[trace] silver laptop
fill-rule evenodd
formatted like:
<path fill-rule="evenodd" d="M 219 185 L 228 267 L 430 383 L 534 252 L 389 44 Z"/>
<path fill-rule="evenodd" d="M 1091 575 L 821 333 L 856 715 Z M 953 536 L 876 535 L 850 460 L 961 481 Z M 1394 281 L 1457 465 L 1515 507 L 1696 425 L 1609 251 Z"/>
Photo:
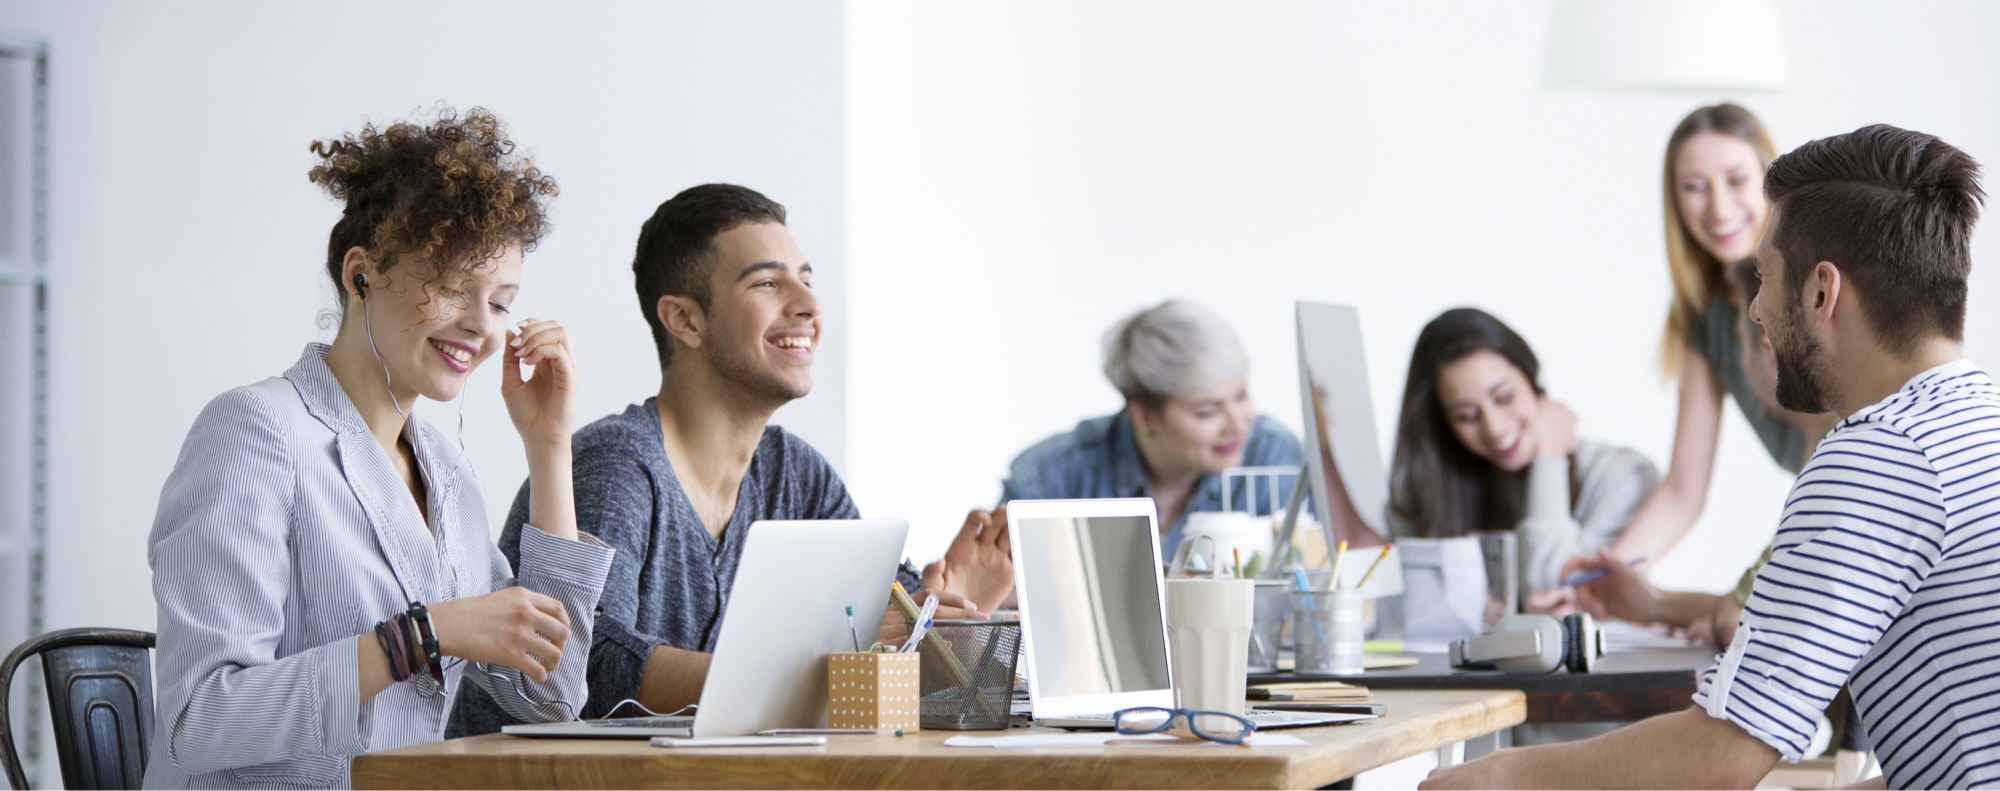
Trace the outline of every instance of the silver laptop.
<path fill-rule="evenodd" d="M 1139 706 L 1175 707 L 1164 603 L 1164 587 L 1154 501 L 1141 499 L 1011 501 L 1007 508 L 1031 708 L 1037 724 L 1068 728 L 1111 728 L 1114 711 Z M 1244 715 L 1260 728 L 1326 724 L 1365 719 L 1372 715 L 1249 710 Z"/>
<path fill-rule="evenodd" d="M 576 738 L 641 738 L 657 736 L 739 736 L 770 729 L 822 727 L 826 721 L 826 654 L 854 649 L 845 607 L 854 606 L 854 624 L 863 648 L 874 640 L 906 539 L 907 523 L 898 519 L 837 521 L 758 521 L 750 528 L 696 713 L 691 717 L 646 717 L 505 726 L 503 732 L 511 735 Z"/>

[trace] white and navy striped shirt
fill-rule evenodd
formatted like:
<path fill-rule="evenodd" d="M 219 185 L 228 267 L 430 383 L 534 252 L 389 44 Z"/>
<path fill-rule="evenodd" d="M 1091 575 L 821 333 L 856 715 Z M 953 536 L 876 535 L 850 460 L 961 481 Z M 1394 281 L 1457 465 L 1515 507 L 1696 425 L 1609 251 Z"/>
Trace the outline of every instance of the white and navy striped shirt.
<path fill-rule="evenodd" d="M 1803 756 L 1821 713 L 1846 683 L 1891 787 L 2000 787 L 2000 573 L 2000 392 L 1982 369 L 1963 359 L 1928 371 L 1891 396 L 1843 420 L 1822 442 L 1795 484 L 1776 536 L 1772 558 L 1758 574 L 1735 639 L 1718 664 L 1704 673 L 1694 701 L 1716 717 L 1728 719 L 1795 762 Z"/>

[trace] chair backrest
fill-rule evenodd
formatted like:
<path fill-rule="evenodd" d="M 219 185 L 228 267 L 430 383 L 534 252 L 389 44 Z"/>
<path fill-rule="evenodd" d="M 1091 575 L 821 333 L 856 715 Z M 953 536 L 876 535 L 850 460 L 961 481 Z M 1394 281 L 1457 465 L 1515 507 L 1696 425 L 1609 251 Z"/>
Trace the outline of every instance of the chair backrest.
<path fill-rule="evenodd" d="M 8 697 L 15 670 L 31 656 L 41 656 L 55 734 L 56 750 L 64 784 L 69 789 L 137 789 L 142 782 L 155 721 L 150 652 L 156 642 L 153 632 L 86 628 L 54 631 L 31 639 L 12 651 L 0 665 L 0 751 L 10 783 L 18 790 L 29 786 L 16 752 L 9 718 Z"/>

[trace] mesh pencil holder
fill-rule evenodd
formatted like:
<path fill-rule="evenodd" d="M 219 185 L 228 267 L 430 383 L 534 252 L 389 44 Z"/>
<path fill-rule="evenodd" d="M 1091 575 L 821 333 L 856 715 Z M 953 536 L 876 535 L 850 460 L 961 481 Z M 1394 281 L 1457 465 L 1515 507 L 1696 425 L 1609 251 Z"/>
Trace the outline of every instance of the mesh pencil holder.
<path fill-rule="evenodd" d="M 1007 729 L 1020 645 L 1020 624 L 1011 620 L 937 620 L 918 648 L 921 657 L 919 718 L 922 729 L 981 730 Z"/>
<path fill-rule="evenodd" d="M 1290 602 L 1291 583 L 1283 581 L 1257 581 L 1253 601 L 1253 616 L 1246 668 L 1250 673 L 1269 673 L 1277 671 L 1280 647 L 1285 619 Z"/>

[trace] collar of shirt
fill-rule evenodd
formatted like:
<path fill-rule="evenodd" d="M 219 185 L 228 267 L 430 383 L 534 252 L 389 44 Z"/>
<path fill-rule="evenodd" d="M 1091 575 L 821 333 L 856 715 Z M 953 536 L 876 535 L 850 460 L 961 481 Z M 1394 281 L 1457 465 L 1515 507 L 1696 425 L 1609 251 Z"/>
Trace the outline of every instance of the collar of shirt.
<path fill-rule="evenodd" d="M 1111 461 L 1111 471 L 1116 491 L 1127 497 L 1155 497 L 1136 440 L 1136 428 L 1132 423 L 1128 412 L 1120 410 L 1107 427 L 1106 439 Z M 1199 478 L 1179 517 L 1163 531 L 1159 539 L 1162 559 L 1171 557 L 1180 543 L 1188 514 L 1199 511 L 1219 511 L 1223 509 L 1219 474 L 1209 473 Z"/>
<path fill-rule="evenodd" d="M 435 602 L 459 596 L 458 554 L 448 539 L 459 520 L 459 456 L 446 456 L 446 448 L 457 454 L 457 443 L 447 442 L 412 412 L 404 426 L 404 435 L 411 446 L 425 485 L 431 524 L 423 524 L 423 514 L 410 499 L 409 491 L 325 361 L 329 345 L 309 342 L 296 363 L 282 375 L 298 393 L 306 410 L 338 436 L 337 443 L 344 473 L 366 513 L 393 571 L 407 596 Z M 415 525 L 402 523 L 415 516 Z"/>

